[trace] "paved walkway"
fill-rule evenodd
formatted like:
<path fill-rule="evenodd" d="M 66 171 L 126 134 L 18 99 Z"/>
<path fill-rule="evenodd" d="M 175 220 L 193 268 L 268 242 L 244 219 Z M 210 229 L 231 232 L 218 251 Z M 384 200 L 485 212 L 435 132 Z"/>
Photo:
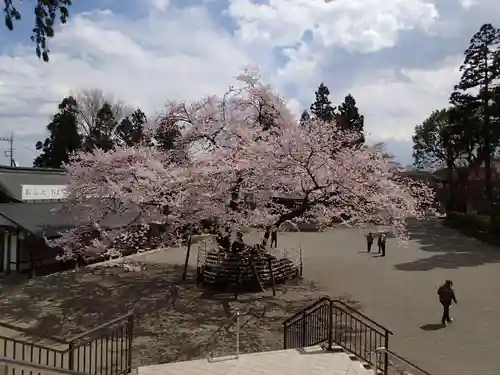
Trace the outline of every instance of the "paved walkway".
<path fill-rule="evenodd" d="M 373 370 L 366 370 L 359 361 L 351 360 L 346 353 L 332 353 L 326 352 L 320 347 L 311 347 L 300 350 L 285 350 L 241 355 L 238 359 L 231 357 L 218 358 L 211 361 L 204 359 L 192 361 L 140 367 L 137 375 L 266 375 L 373 375 Z"/>
<path fill-rule="evenodd" d="M 333 296 L 343 293 L 349 293 L 361 304 L 363 312 L 394 332 L 391 342 L 392 349 L 410 359 L 432 374 L 441 375 L 473 374 L 482 375 L 500 375 L 500 318 L 500 249 L 482 243 L 474 239 L 466 238 L 443 226 L 439 220 L 410 225 L 412 236 L 407 248 L 396 248 L 396 240 L 388 239 L 387 257 L 381 258 L 365 252 L 364 231 L 356 229 L 339 229 L 320 234 L 302 233 L 300 237 L 304 251 L 304 277 L 320 284 Z M 454 281 L 459 304 L 452 307 L 451 313 L 457 319 L 453 324 L 441 330 L 439 325 L 441 310 L 437 298 L 436 289 L 446 278 Z M 291 233 L 279 239 L 285 246 L 299 241 L 299 234 Z"/>
<path fill-rule="evenodd" d="M 463 374 L 496 375 L 500 374 L 500 321 L 499 317 L 500 306 L 500 249 L 463 236 L 453 230 L 443 226 L 440 219 L 410 225 L 411 238 L 406 248 L 398 248 L 396 240 L 389 237 L 387 245 L 387 256 L 383 258 L 365 252 L 365 235 L 367 231 L 353 228 L 341 228 L 322 233 L 288 233 L 279 235 L 280 247 L 292 248 L 302 245 L 304 262 L 304 276 L 317 290 L 317 294 L 327 294 L 335 298 L 341 295 L 359 303 L 363 312 L 394 332 L 391 342 L 392 349 L 434 375 L 452 375 Z M 438 287 L 446 278 L 454 281 L 459 304 L 452 307 L 452 314 L 457 321 L 444 329 L 439 325 L 441 311 L 436 292 Z M 245 236 L 245 240 L 259 241 L 261 234 L 251 233 Z M 183 257 L 182 252 L 171 259 L 181 263 Z"/>

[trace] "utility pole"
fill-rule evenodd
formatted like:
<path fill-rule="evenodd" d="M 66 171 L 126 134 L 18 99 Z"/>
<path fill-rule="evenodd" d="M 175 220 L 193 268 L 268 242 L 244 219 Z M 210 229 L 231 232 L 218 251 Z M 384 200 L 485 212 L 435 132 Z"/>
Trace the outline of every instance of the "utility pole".
<path fill-rule="evenodd" d="M 5 151 L 4 154 L 6 157 L 10 159 L 10 166 L 15 167 L 16 165 L 14 158 L 14 148 L 13 146 L 14 142 L 14 138 L 12 132 L 10 136 L 11 137 L 0 137 L 0 141 L 4 142 L 8 142 L 9 144 L 8 150 Z"/>

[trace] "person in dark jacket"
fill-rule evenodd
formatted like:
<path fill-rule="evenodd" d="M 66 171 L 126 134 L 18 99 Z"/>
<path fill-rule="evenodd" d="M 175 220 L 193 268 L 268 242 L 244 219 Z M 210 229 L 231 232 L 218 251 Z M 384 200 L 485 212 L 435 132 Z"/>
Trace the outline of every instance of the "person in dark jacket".
<path fill-rule="evenodd" d="M 277 246 L 277 235 L 278 229 L 276 225 L 273 225 L 271 229 L 271 245 L 270 243 L 271 248 L 276 248 Z"/>
<path fill-rule="evenodd" d="M 262 243 L 263 246 L 266 247 L 271 233 L 271 227 L 269 224 L 266 228 Z"/>
<path fill-rule="evenodd" d="M 232 253 L 238 253 L 242 252 L 245 248 L 245 244 L 243 238 L 243 233 L 241 232 L 237 232 L 236 234 L 236 238 L 232 245 L 231 249 Z"/>
<path fill-rule="evenodd" d="M 377 252 L 381 254 L 381 256 L 385 257 L 386 247 L 386 234 L 383 233 L 379 235 L 378 240 L 378 245 L 379 251 Z"/>
<path fill-rule="evenodd" d="M 438 288 L 439 301 L 443 307 L 443 313 L 441 321 L 441 324 L 444 325 L 453 321 L 453 320 L 450 316 L 450 306 L 453 302 L 457 303 L 455 293 L 453 287 L 453 282 L 450 280 L 446 280 L 444 284 Z"/>
<path fill-rule="evenodd" d="M 374 240 L 373 234 L 370 232 L 369 232 L 366 238 L 367 242 L 367 252 L 371 252 L 371 250 Z"/>

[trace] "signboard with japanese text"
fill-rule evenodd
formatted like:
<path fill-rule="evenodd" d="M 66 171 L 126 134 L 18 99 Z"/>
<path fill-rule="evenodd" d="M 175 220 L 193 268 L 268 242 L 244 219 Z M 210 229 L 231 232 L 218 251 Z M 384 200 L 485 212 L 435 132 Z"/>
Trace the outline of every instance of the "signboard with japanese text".
<path fill-rule="evenodd" d="M 66 191 L 67 185 L 21 185 L 22 189 L 21 200 L 60 200 L 66 198 Z"/>

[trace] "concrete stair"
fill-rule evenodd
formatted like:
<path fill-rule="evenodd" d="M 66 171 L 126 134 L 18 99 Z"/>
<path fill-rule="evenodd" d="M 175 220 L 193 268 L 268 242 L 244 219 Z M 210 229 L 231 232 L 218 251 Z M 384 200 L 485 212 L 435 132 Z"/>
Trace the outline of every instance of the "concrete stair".
<path fill-rule="evenodd" d="M 328 351 L 319 346 L 305 348 L 274 351 L 246 354 L 241 354 L 238 359 L 234 356 L 215 358 L 211 360 L 205 359 L 139 367 L 137 371 L 138 375 L 373 375 L 373 370 L 368 369 L 365 364 L 356 358 L 340 350 Z"/>

